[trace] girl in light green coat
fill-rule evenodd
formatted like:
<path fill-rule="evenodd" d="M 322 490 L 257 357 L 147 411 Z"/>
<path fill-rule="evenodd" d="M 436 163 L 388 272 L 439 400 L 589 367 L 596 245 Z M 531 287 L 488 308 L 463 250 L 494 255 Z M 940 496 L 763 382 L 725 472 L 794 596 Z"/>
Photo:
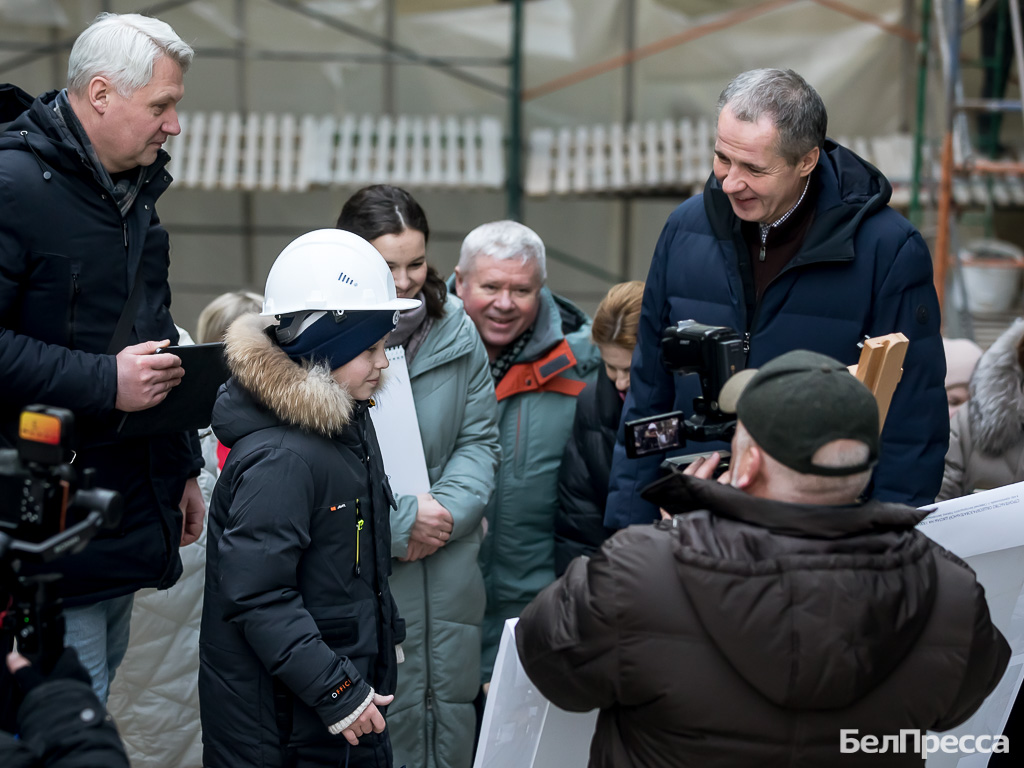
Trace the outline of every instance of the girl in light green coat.
<path fill-rule="evenodd" d="M 475 726 L 474 699 L 479 689 L 481 630 L 486 595 L 477 559 L 483 534 L 483 511 L 493 490 L 500 451 L 496 421 L 496 401 L 487 353 L 459 298 L 447 294 L 443 279 L 425 260 L 429 230 L 423 210 L 405 190 L 387 185 L 375 185 L 358 191 L 343 206 L 337 227 L 360 235 L 380 251 L 391 268 L 399 297 L 422 299 L 421 307 L 404 313 L 388 344 L 404 346 L 431 487 L 428 492 L 398 497 L 398 510 L 392 515 L 392 550 L 394 570 L 389 583 L 407 630 L 395 699 L 385 715 L 397 765 L 413 768 L 470 768 Z"/>

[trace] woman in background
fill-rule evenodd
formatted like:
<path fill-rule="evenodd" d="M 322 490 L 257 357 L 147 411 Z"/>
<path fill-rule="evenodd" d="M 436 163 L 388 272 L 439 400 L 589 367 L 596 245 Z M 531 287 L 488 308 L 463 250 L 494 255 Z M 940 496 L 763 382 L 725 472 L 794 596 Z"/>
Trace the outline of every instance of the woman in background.
<path fill-rule="evenodd" d="M 421 308 L 404 311 L 388 345 L 404 348 L 431 487 L 416 495 L 398 495 L 398 510 L 392 514 L 392 554 L 396 559 L 390 585 L 407 630 L 394 704 L 389 708 L 388 721 L 396 766 L 415 768 L 470 768 L 475 728 L 474 699 L 479 688 L 481 632 L 485 595 L 477 558 L 481 540 L 483 511 L 493 489 L 499 454 L 496 402 L 487 353 L 472 321 L 464 312 L 461 300 L 447 293 L 442 277 L 427 262 L 428 223 L 421 207 L 405 190 L 385 184 L 362 188 L 345 203 L 337 227 L 360 235 L 381 252 L 391 269 L 400 298 L 420 298 Z"/>
<path fill-rule="evenodd" d="M 604 516 L 614 444 L 629 383 L 631 359 L 636 342 L 644 284 L 639 280 L 614 285 L 601 302 L 593 318 L 591 340 L 598 346 L 605 368 L 605 376 L 599 375 L 595 384 L 584 389 L 578 399 L 572 435 L 566 446 L 559 473 L 559 509 L 555 522 L 555 575 L 562 576 L 572 558 L 593 552 L 615 531 L 604 527 Z"/>
<path fill-rule="evenodd" d="M 940 501 L 1024 480 L 1024 353 L 1024 319 L 1017 319 L 980 358 L 970 380 L 970 397 L 953 417 L 942 485 L 936 501 Z"/>

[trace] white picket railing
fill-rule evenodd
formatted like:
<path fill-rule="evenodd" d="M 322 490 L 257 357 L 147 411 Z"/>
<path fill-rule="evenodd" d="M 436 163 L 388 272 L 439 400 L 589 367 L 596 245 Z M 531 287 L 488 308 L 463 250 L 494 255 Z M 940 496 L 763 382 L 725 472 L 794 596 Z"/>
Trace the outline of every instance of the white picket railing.
<path fill-rule="evenodd" d="M 416 188 L 463 189 L 501 189 L 505 183 L 505 152 L 502 123 L 496 117 L 346 116 L 340 119 L 331 116 L 194 112 L 179 114 L 183 133 L 168 140 L 172 174 L 180 186 L 204 189 L 302 191 L 319 187 L 352 187 L 384 182 Z M 682 197 L 700 191 L 712 169 L 714 129 L 708 118 L 671 121 L 535 129 L 530 135 L 524 190 L 531 196 L 598 194 L 676 194 Z M 880 169 L 894 186 L 892 204 L 905 205 L 909 202 L 913 141 L 908 133 L 870 138 L 836 138 Z M 954 179 L 953 196 L 958 205 L 1024 206 L 1024 181 L 1020 176 L 977 176 Z M 936 153 L 926 146 L 924 160 L 935 179 L 939 177 Z M 931 202 L 928 187 L 921 190 L 923 205 Z"/>
<path fill-rule="evenodd" d="M 493 117 L 431 117 L 346 116 L 342 118 L 269 114 L 207 113 L 180 113 L 181 135 L 169 138 L 166 147 L 172 159 L 169 170 L 181 186 L 206 189 L 300 191 L 316 187 L 355 186 L 386 182 L 402 186 L 456 189 L 501 188 L 506 180 L 501 120 Z"/>
<path fill-rule="evenodd" d="M 713 156 L 714 130 L 710 119 L 684 119 L 672 121 L 585 126 L 558 129 L 540 128 L 532 131 L 525 183 L 526 194 L 533 196 L 560 196 L 586 194 L 674 194 L 682 197 L 701 191 L 710 173 Z M 909 204 L 913 156 L 913 137 L 907 133 L 869 138 L 836 138 L 840 142 L 880 169 L 893 185 L 892 204 L 902 206 Z M 990 200 L 1000 206 L 1024 205 L 1024 180 L 1016 176 L 971 177 L 955 179 L 953 192 L 958 205 L 984 205 Z M 923 159 L 935 179 L 939 178 L 938 154 L 926 145 Z M 921 189 L 922 204 L 931 202 L 930 189 Z"/>

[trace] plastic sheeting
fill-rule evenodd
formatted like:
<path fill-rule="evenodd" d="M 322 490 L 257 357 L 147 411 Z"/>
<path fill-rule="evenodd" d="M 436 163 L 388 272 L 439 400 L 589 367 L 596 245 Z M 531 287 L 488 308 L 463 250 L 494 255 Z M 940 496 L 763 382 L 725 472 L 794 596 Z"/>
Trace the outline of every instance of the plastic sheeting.
<path fill-rule="evenodd" d="M 902 111 L 901 70 L 905 41 L 875 26 L 809 0 L 797 1 L 641 60 L 635 65 L 634 116 L 640 121 L 712 114 L 719 90 L 737 72 L 760 66 L 793 67 L 815 85 L 829 107 L 834 133 L 869 136 L 894 132 Z M 188 109 L 201 110 L 232 108 L 243 103 L 258 111 L 333 114 L 384 111 L 385 66 L 352 61 L 290 62 L 266 59 L 264 52 L 377 54 L 380 49 L 320 20 L 267 0 L 249 0 L 239 20 L 235 0 L 194 0 L 163 12 L 162 16 L 201 51 L 188 82 Z M 524 88 L 529 89 L 624 53 L 628 3 L 618 0 L 532 0 L 524 5 Z M 395 42 L 424 55 L 503 58 L 509 53 L 511 4 L 481 4 L 476 7 L 396 15 Z M 506 114 L 506 99 L 422 66 L 398 64 L 394 66 L 395 109 L 406 114 Z M 622 69 L 614 70 L 525 103 L 527 126 L 592 124 L 622 119 L 625 103 Z M 47 41 L 54 25 L 70 38 L 105 4 L 118 13 L 138 10 L 139 2 L 80 3 L 67 0 L 0 0 L 0 42 Z M 738 10 L 756 11 L 761 3 L 705 0 L 635 0 L 635 43 L 641 47 L 712 22 Z M 324 14 L 383 38 L 386 23 L 385 0 L 315 0 L 297 5 L 315 15 Z M 21 82 L 24 74 L 39 78 L 35 91 L 56 86 L 52 74 L 63 70 L 42 58 L 6 74 Z M 244 38 L 249 52 L 248 77 L 242 94 L 235 62 L 222 56 L 203 58 L 202 49 L 233 49 Z M 857 0 L 856 10 L 895 25 L 901 22 L 902 4 L 887 0 Z M 467 71 L 505 88 L 509 79 L 506 67 L 466 67 Z M 0 47 L 0 64 L 18 54 Z"/>

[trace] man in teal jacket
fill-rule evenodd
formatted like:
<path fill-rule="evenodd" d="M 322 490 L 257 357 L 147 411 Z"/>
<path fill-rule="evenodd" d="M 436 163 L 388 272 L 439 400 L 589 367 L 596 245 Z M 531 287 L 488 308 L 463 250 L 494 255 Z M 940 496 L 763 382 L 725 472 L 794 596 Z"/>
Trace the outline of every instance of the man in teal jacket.
<path fill-rule="evenodd" d="M 479 559 L 486 586 L 487 605 L 484 619 L 481 671 L 483 681 L 489 681 L 504 621 L 517 615 L 554 577 L 554 517 L 557 506 L 557 477 L 564 446 L 570 435 L 578 394 L 596 375 L 600 355 L 589 341 L 590 319 L 577 307 L 546 289 L 545 248 L 537 233 L 514 221 L 498 221 L 479 226 L 464 239 L 453 285 L 482 338 L 488 354 L 498 402 L 498 422 L 502 454 L 493 495 L 484 512 L 488 528 Z"/>

